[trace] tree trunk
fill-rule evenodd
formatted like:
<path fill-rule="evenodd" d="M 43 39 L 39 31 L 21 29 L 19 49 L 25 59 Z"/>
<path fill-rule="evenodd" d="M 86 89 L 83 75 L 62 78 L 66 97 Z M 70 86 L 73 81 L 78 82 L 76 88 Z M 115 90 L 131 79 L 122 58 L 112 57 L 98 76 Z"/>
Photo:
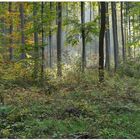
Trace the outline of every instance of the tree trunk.
<path fill-rule="evenodd" d="M 24 3 L 20 3 L 20 13 L 21 27 L 21 59 L 24 59 L 26 57 L 25 50 L 25 41 L 24 28 L 24 21 L 25 23 L 24 18 Z"/>
<path fill-rule="evenodd" d="M 37 14 L 37 10 L 38 6 L 37 8 L 37 3 L 34 2 L 33 5 L 33 12 L 34 22 L 33 20 L 34 24 L 33 22 L 34 30 L 34 78 L 36 79 L 38 76 L 38 63 L 39 59 L 38 61 L 39 57 L 39 53 L 38 42 L 38 23 Z"/>
<path fill-rule="evenodd" d="M 42 51 L 42 55 L 41 59 L 42 57 L 41 68 L 41 78 L 43 82 L 44 80 L 44 63 L 45 59 L 44 50 L 44 24 L 43 20 L 44 16 L 44 2 L 41 2 L 41 19 L 42 29 L 41 33 L 42 37 L 42 48 L 41 46 Z"/>
<path fill-rule="evenodd" d="M 109 69 L 110 71 L 110 31 L 109 27 L 110 29 L 109 24 L 109 17 L 108 8 L 108 4 L 106 1 L 106 13 L 108 14 L 106 18 L 106 26 L 107 28 L 105 34 L 106 50 L 106 65 L 105 65 L 108 71 Z"/>
<path fill-rule="evenodd" d="M 128 5 L 128 27 L 129 33 L 128 31 L 129 42 L 131 45 L 131 22 L 130 11 L 129 2 Z M 129 52 L 129 57 L 131 57 L 131 49 L 130 45 L 128 46 Z"/>
<path fill-rule="evenodd" d="M 135 29 L 134 23 L 135 25 L 135 15 L 133 13 L 133 23 L 132 21 L 133 25 L 132 23 L 133 29 L 133 42 L 134 46 L 133 44 L 134 48 L 134 59 L 136 56 L 136 51 L 135 53 L 136 48 L 135 43 L 135 31 L 134 27 Z"/>
<path fill-rule="evenodd" d="M 58 76 L 62 76 L 62 66 L 61 62 L 62 64 L 61 59 L 61 48 L 62 34 L 62 3 L 60 2 L 58 2 L 57 7 L 57 15 L 58 13 L 57 23 L 58 27 L 57 32 L 57 74 Z"/>
<path fill-rule="evenodd" d="M 5 47 L 7 44 L 5 36 L 6 36 L 6 26 L 5 19 L 4 16 L 1 20 L 2 30 L 2 36 L 1 41 L 3 50 L 3 54 L 2 54 L 4 62 L 6 59 L 6 54 L 5 56 L 7 49 L 6 51 Z"/>
<path fill-rule="evenodd" d="M 92 2 L 90 2 L 90 23 L 92 20 Z M 92 42 L 90 42 L 90 60 L 92 57 Z"/>
<path fill-rule="evenodd" d="M 82 23 L 81 27 L 82 39 L 82 71 L 83 73 L 86 66 L 86 56 L 85 43 L 85 31 L 84 27 L 85 21 L 85 3 L 83 2 L 81 2 L 81 25 Z"/>
<path fill-rule="evenodd" d="M 106 17 L 106 9 L 105 2 L 101 2 L 101 22 L 100 27 L 99 42 L 99 82 L 103 82 L 104 80 L 104 39 L 105 31 Z"/>
<path fill-rule="evenodd" d="M 10 55 L 9 56 L 11 62 L 13 59 L 13 46 L 12 48 L 13 42 L 12 34 L 13 32 L 13 21 L 11 15 L 10 17 L 10 23 L 9 32 L 10 36 L 9 43 L 10 44 L 9 49 L 9 53 Z M 12 12 L 12 4 L 13 3 L 9 2 L 9 14 L 13 13 Z"/>
<path fill-rule="evenodd" d="M 124 41 L 125 47 L 127 45 L 128 41 L 128 7 L 127 9 L 128 5 L 127 7 L 127 2 L 125 2 L 124 5 L 125 8 L 124 13 L 125 11 L 124 16 L 125 14 L 124 19 L 124 38 L 125 36 Z M 127 59 L 128 53 L 128 48 L 126 48 L 125 52 L 126 58 L 124 59 Z"/>
<path fill-rule="evenodd" d="M 111 2 L 112 16 L 112 21 L 113 31 L 113 35 L 114 49 L 114 56 L 115 70 L 116 71 L 118 67 L 118 60 L 119 62 L 118 57 L 118 52 L 119 54 L 118 47 L 118 38 L 117 27 L 117 23 L 116 8 L 116 2 Z"/>
<path fill-rule="evenodd" d="M 51 30 L 52 22 L 50 21 L 50 25 L 49 25 L 50 27 L 49 27 L 49 54 L 50 54 L 49 64 L 50 68 L 52 68 L 52 29 Z M 50 16 L 51 16 L 51 12 L 52 12 L 52 2 L 50 2 Z M 50 19 L 51 20 L 51 19 Z"/>
<path fill-rule="evenodd" d="M 123 63 L 125 60 L 125 47 L 124 40 L 124 36 L 123 23 L 123 2 L 119 3 L 121 4 L 121 28 L 122 42 L 122 53 Z"/>

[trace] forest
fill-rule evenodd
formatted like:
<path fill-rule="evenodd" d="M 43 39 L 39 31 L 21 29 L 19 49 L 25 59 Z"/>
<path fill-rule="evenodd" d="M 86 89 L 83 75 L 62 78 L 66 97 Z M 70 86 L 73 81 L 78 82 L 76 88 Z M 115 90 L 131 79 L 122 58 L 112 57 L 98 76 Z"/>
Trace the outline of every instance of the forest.
<path fill-rule="evenodd" d="M 48 139 L 101 139 L 131 139 L 140 138 L 140 2 L 101 2 L 97 1 L 59 2 L 40 1 L 38 2 L 0 2 L 0 138 L 11 139 L 41 138 Z"/>

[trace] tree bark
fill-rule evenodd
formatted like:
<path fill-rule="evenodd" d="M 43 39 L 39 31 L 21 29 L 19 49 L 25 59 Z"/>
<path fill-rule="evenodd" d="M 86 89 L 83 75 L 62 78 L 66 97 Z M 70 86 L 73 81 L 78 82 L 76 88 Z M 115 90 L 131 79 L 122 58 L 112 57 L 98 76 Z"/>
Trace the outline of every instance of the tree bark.
<path fill-rule="evenodd" d="M 101 2 L 100 5 L 101 3 L 101 22 L 100 27 L 99 42 L 99 82 L 103 82 L 104 80 L 104 39 L 105 31 L 106 17 L 106 9 L 105 2 Z"/>
<path fill-rule="evenodd" d="M 118 60 L 119 62 L 118 57 L 118 52 L 119 54 L 118 47 L 118 38 L 117 27 L 117 23 L 116 8 L 116 2 L 111 2 L 112 16 L 112 21 L 113 31 L 113 35 L 114 49 L 114 56 L 115 70 L 116 71 L 118 67 Z"/>
<path fill-rule="evenodd" d="M 133 42 L 134 46 L 133 44 L 134 48 L 134 59 L 136 56 L 136 52 L 135 39 L 135 31 L 134 27 L 135 29 L 134 23 L 135 25 L 135 15 L 133 13 L 133 20 L 132 24 L 133 28 Z"/>
<path fill-rule="evenodd" d="M 128 28 L 129 32 L 128 30 L 129 43 L 131 43 L 131 22 L 130 11 L 130 7 L 129 3 L 127 3 L 128 13 Z M 131 49 L 130 44 L 128 47 L 129 51 L 128 49 L 129 53 L 129 57 L 131 57 Z"/>
<path fill-rule="evenodd" d="M 62 75 L 62 66 L 61 62 L 62 64 L 61 59 L 61 49 L 62 35 L 62 3 L 60 2 L 58 2 L 57 7 L 57 15 L 58 13 L 57 18 L 58 16 L 57 21 L 58 28 L 57 31 L 57 75 L 61 77 Z"/>
<path fill-rule="evenodd" d="M 24 3 L 20 3 L 20 13 L 21 27 L 21 59 L 24 59 L 26 57 L 25 50 L 25 41 L 24 28 L 24 21 L 25 23 L 24 18 Z"/>
<path fill-rule="evenodd" d="M 86 65 L 86 56 L 85 43 L 85 31 L 84 27 L 85 21 L 85 3 L 83 2 L 81 2 L 81 25 L 82 23 L 81 27 L 82 39 L 82 72 L 84 72 Z"/>
<path fill-rule="evenodd" d="M 44 80 L 44 63 L 45 59 L 44 50 L 44 24 L 43 20 L 44 16 L 44 2 L 41 2 L 41 19 L 42 29 L 41 33 L 42 37 L 42 45 L 41 50 L 42 48 L 42 55 L 41 53 L 42 57 L 41 55 L 42 60 L 41 65 L 41 78 L 43 82 Z"/>
<path fill-rule="evenodd" d="M 121 4 L 121 28 L 122 42 L 122 53 L 123 63 L 125 60 L 125 46 L 124 39 L 124 35 L 123 22 L 123 2 L 119 3 Z"/>
<path fill-rule="evenodd" d="M 92 20 L 92 2 L 90 2 L 90 23 Z M 92 57 L 92 42 L 90 42 L 90 60 Z"/>
<path fill-rule="evenodd" d="M 11 15 L 10 17 L 10 23 L 9 32 L 10 36 L 9 41 L 10 46 L 9 47 L 9 56 L 11 62 L 13 59 L 13 46 L 12 48 L 13 42 L 12 34 L 13 32 L 13 21 Z M 9 2 L 9 14 L 13 13 L 12 12 L 12 2 Z"/>
<path fill-rule="evenodd" d="M 49 27 L 49 54 L 50 54 L 49 64 L 50 68 L 52 68 L 52 30 L 51 27 L 52 25 L 51 24 L 53 23 L 50 21 L 50 25 L 49 25 L 50 27 Z M 51 16 L 51 12 L 52 12 L 52 2 L 50 2 L 50 16 Z M 50 19 L 51 20 L 51 19 Z"/>
<path fill-rule="evenodd" d="M 37 12 L 38 6 L 37 8 L 37 3 L 34 2 L 33 5 L 33 12 L 34 22 L 33 20 L 34 24 L 33 22 L 34 30 L 34 78 L 36 79 L 38 76 L 38 63 L 39 59 L 38 61 L 39 57 L 39 53 L 38 40 L 38 25 Z"/>
<path fill-rule="evenodd" d="M 106 26 L 107 28 L 105 34 L 106 50 L 106 65 L 105 65 L 108 71 L 109 69 L 110 71 L 110 31 L 109 27 L 110 29 L 109 24 L 109 19 L 108 8 L 108 4 L 106 1 L 106 12 L 108 15 L 106 17 Z"/>

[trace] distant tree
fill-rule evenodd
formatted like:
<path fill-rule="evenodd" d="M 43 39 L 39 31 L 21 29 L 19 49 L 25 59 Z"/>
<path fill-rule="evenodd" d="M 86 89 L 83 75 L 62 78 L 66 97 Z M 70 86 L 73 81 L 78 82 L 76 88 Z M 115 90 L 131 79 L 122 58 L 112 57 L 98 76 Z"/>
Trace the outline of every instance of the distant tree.
<path fill-rule="evenodd" d="M 2 56 L 4 61 L 7 60 L 6 53 L 7 55 L 7 51 L 6 47 L 8 44 L 9 39 L 7 42 L 7 31 L 6 20 L 6 16 L 5 15 L 7 11 L 7 6 L 8 2 L 7 4 L 3 2 L 1 2 L 1 9 L 0 14 L 4 15 L 0 18 L 0 24 L 1 22 L 0 26 L 1 24 L 0 28 L 1 26 L 1 30 L 0 34 L 1 32 L 1 37 L 0 38 L 1 38 L 0 42 L 1 40 L 2 52 Z M 9 56 L 8 57 L 9 59 Z"/>
<path fill-rule="evenodd" d="M 92 3 L 91 1 L 89 7 L 90 5 L 90 23 L 92 20 Z M 90 57 L 91 59 L 92 50 L 91 52 L 92 48 L 92 41 L 90 44 Z"/>
<path fill-rule="evenodd" d="M 44 50 L 45 45 L 44 42 L 44 36 L 45 38 L 44 33 L 44 19 L 43 21 L 44 17 L 44 2 L 41 2 L 41 29 L 42 43 L 42 48 L 41 46 L 42 51 L 41 54 L 42 52 L 41 57 L 41 61 L 42 59 L 41 64 L 41 78 L 43 82 L 44 80 L 44 63 L 45 59 Z"/>
<path fill-rule="evenodd" d="M 50 56 L 49 63 L 50 68 L 52 68 L 52 30 L 51 26 L 52 26 L 51 18 L 50 17 L 49 28 L 49 52 Z M 52 2 L 50 2 L 50 15 L 51 17 L 52 7 Z"/>
<path fill-rule="evenodd" d="M 118 39 L 117 26 L 117 22 L 116 7 L 116 2 L 111 2 L 112 16 L 112 20 L 113 32 L 113 36 L 114 50 L 114 56 L 115 70 L 116 71 L 118 67 L 119 61 L 118 63 L 119 59 L 118 54 L 119 53 L 118 46 Z"/>
<path fill-rule="evenodd" d="M 129 40 L 128 44 L 129 43 L 128 47 L 129 51 L 128 49 L 129 53 L 129 56 L 130 58 L 132 54 L 131 53 L 132 49 L 131 51 L 131 45 L 130 44 L 132 43 L 131 34 L 131 19 L 130 10 L 131 6 L 130 8 L 130 3 L 128 1 L 127 5 L 128 15 L 128 40 L 129 38 L 128 42 Z"/>
<path fill-rule="evenodd" d="M 106 18 L 106 6 L 105 2 L 102 2 L 100 3 L 101 7 L 101 22 L 100 27 L 99 42 L 99 82 L 103 82 L 104 80 L 104 38 L 105 32 Z"/>
<path fill-rule="evenodd" d="M 123 21 L 124 21 L 123 18 L 123 2 L 120 2 L 121 7 L 120 11 L 121 10 L 120 14 L 121 12 L 121 28 L 122 42 L 122 53 L 123 63 L 125 60 L 125 45 L 124 38 L 124 34 Z"/>
<path fill-rule="evenodd" d="M 39 64 L 38 63 L 39 59 L 38 61 L 39 57 L 39 49 L 38 34 L 38 24 L 37 13 L 38 7 L 36 2 L 34 2 L 33 5 L 33 17 L 34 21 L 33 19 L 34 34 L 34 74 L 35 80 L 37 78 L 38 74 L 38 70 Z"/>
<path fill-rule="evenodd" d="M 21 59 L 24 59 L 26 57 L 25 50 L 25 40 L 24 27 L 25 22 L 24 11 L 24 3 L 20 3 L 19 7 L 20 6 L 19 8 L 20 12 L 20 20 L 21 24 L 20 22 L 21 32 Z"/>
<path fill-rule="evenodd" d="M 10 16 L 10 21 L 9 32 L 10 36 L 9 43 L 10 47 L 9 45 L 9 51 L 10 57 L 9 57 L 12 62 L 13 58 L 13 46 L 12 48 L 13 42 L 12 34 L 13 32 L 13 20 L 11 15 Z M 9 14 L 11 14 L 12 14 L 12 2 L 9 2 Z"/>
<path fill-rule="evenodd" d="M 136 33 L 135 32 L 135 24 L 134 26 L 135 22 L 135 15 L 133 13 L 133 17 L 132 15 L 133 19 L 132 20 L 133 34 L 133 41 L 134 51 L 133 49 L 134 53 L 134 59 L 136 56 L 136 51 L 135 38 Z"/>

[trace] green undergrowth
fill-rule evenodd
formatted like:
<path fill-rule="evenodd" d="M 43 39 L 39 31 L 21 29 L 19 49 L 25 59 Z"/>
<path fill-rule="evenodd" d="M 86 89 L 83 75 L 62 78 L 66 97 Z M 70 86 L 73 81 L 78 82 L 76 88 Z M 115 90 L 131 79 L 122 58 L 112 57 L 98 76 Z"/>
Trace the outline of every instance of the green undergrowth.
<path fill-rule="evenodd" d="M 0 92 L 3 99 L 3 104 L 0 105 L 0 138 L 130 138 L 140 138 L 140 79 L 119 74 L 111 74 L 105 73 L 105 79 L 104 83 L 98 84 L 97 71 L 92 71 L 88 70 L 90 71 L 86 71 L 84 75 L 80 73 L 77 75 L 73 72 L 68 72 L 69 77 L 65 75 L 62 79 L 51 80 L 49 86 L 43 87 L 37 85 L 32 83 L 27 84 L 24 80 L 22 84 L 14 80 L 6 78 L 1 78 L 0 85 Z M 51 92 L 48 91 L 52 88 Z"/>

